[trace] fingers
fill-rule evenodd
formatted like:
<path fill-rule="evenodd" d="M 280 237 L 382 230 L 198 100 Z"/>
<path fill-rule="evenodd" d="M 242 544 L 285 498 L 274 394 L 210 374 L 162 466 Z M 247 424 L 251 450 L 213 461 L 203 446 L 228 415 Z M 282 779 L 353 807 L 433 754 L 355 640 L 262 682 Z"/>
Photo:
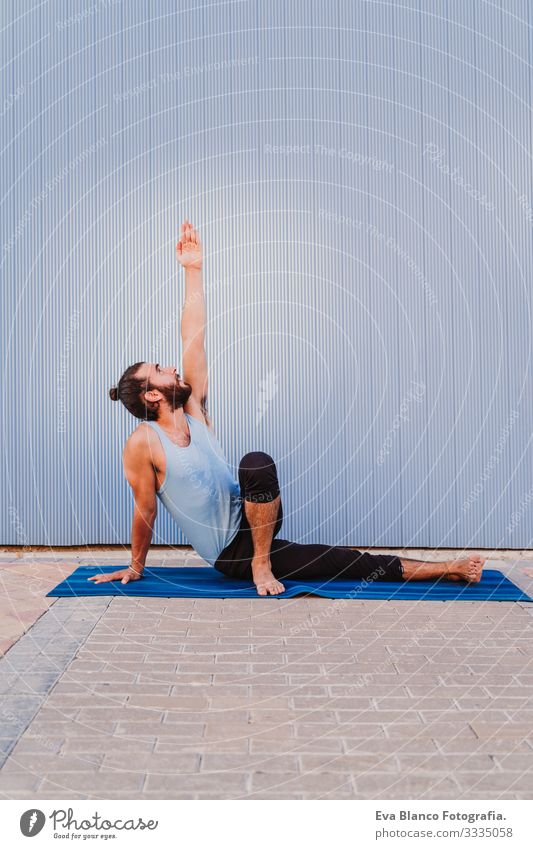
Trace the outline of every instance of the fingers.
<path fill-rule="evenodd" d="M 93 576 L 89 577 L 87 580 L 98 584 L 112 581 L 121 578 L 120 573 L 112 573 L 110 574 L 100 574 Z M 121 583 L 126 584 L 132 580 L 132 576 L 127 574 L 122 578 Z"/>
<path fill-rule="evenodd" d="M 197 232 L 191 222 L 187 219 L 181 224 L 181 239 L 186 242 L 191 242 L 195 244 L 199 244 L 199 237 Z"/>
<path fill-rule="evenodd" d="M 121 577 L 121 573 L 114 572 L 112 573 L 101 573 L 90 577 L 86 580 L 92 581 L 97 584 L 102 583 L 108 582 L 116 580 Z"/>

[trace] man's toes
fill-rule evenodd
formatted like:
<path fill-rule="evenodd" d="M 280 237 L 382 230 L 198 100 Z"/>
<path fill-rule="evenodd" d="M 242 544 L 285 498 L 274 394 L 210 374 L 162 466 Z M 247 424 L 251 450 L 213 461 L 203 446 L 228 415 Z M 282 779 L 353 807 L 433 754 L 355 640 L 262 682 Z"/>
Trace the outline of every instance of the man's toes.
<path fill-rule="evenodd" d="M 267 586 L 268 592 L 272 595 L 280 594 L 280 593 L 284 592 L 284 586 L 278 582 L 273 582 L 268 585 Z"/>
<path fill-rule="evenodd" d="M 256 584 L 256 588 L 258 595 L 264 596 L 268 594 L 272 595 L 276 595 L 280 593 L 284 592 L 284 585 L 279 582 L 272 577 L 272 580 L 265 580 L 264 582 Z"/>

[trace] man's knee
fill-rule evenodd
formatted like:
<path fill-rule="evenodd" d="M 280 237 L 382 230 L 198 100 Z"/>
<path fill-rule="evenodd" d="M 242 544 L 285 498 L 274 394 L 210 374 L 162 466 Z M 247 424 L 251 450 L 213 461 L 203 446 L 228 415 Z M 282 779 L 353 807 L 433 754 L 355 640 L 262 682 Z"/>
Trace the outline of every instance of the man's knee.
<path fill-rule="evenodd" d="M 258 502 L 273 501 L 279 494 L 279 486 L 276 467 L 273 459 L 269 454 L 259 451 L 253 451 L 243 456 L 239 465 L 239 481 L 244 498 L 249 501 Z"/>
<path fill-rule="evenodd" d="M 244 455 L 241 459 L 239 468 L 248 471 L 261 470 L 267 467 L 273 466 L 275 469 L 275 463 L 272 457 L 265 452 L 259 451 L 253 451 Z"/>

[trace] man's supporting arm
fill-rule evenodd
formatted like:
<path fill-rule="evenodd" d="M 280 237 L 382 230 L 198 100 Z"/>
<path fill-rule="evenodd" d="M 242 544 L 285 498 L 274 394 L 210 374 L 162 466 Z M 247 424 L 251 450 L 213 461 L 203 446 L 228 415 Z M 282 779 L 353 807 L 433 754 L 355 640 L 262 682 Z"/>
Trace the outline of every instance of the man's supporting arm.
<path fill-rule="evenodd" d="M 147 554 L 152 538 L 153 528 L 157 514 L 156 479 L 154 467 L 150 458 L 149 446 L 143 434 L 127 446 L 124 452 L 124 470 L 134 496 L 134 510 L 132 523 L 131 546 L 131 562 L 130 569 L 142 575 L 144 568 Z"/>
<path fill-rule="evenodd" d="M 147 554 L 152 540 L 153 528 L 157 514 L 157 508 L 153 509 L 148 505 L 146 506 L 136 501 L 135 503 L 131 535 L 131 560 L 130 569 L 141 575 L 144 569 Z"/>

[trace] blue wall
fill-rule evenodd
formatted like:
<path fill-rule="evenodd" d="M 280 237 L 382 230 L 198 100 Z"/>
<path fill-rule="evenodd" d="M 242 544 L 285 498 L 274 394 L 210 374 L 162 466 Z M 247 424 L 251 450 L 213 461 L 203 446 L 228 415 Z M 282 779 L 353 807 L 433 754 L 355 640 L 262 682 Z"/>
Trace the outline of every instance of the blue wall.
<path fill-rule="evenodd" d="M 366 546 L 528 547 L 532 543 L 533 487 L 531 344 L 532 220 L 531 197 L 532 9 L 526 0 L 450 2 L 334 2 L 283 0 L 208 3 L 174 2 L 27 2 L 1 3 L 2 344 L 4 423 L 2 446 L 2 544 L 129 543 L 133 499 L 122 472 L 121 447 L 137 422 L 106 396 L 126 365 L 141 359 L 179 364 L 179 316 L 184 284 L 173 255 L 179 224 L 186 215 L 199 227 L 205 245 L 211 408 L 215 427 L 232 465 L 248 450 L 265 449 L 276 457 L 285 507 L 284 538 Z M 161 509 L 153 542 L 185 542 Z"/>

